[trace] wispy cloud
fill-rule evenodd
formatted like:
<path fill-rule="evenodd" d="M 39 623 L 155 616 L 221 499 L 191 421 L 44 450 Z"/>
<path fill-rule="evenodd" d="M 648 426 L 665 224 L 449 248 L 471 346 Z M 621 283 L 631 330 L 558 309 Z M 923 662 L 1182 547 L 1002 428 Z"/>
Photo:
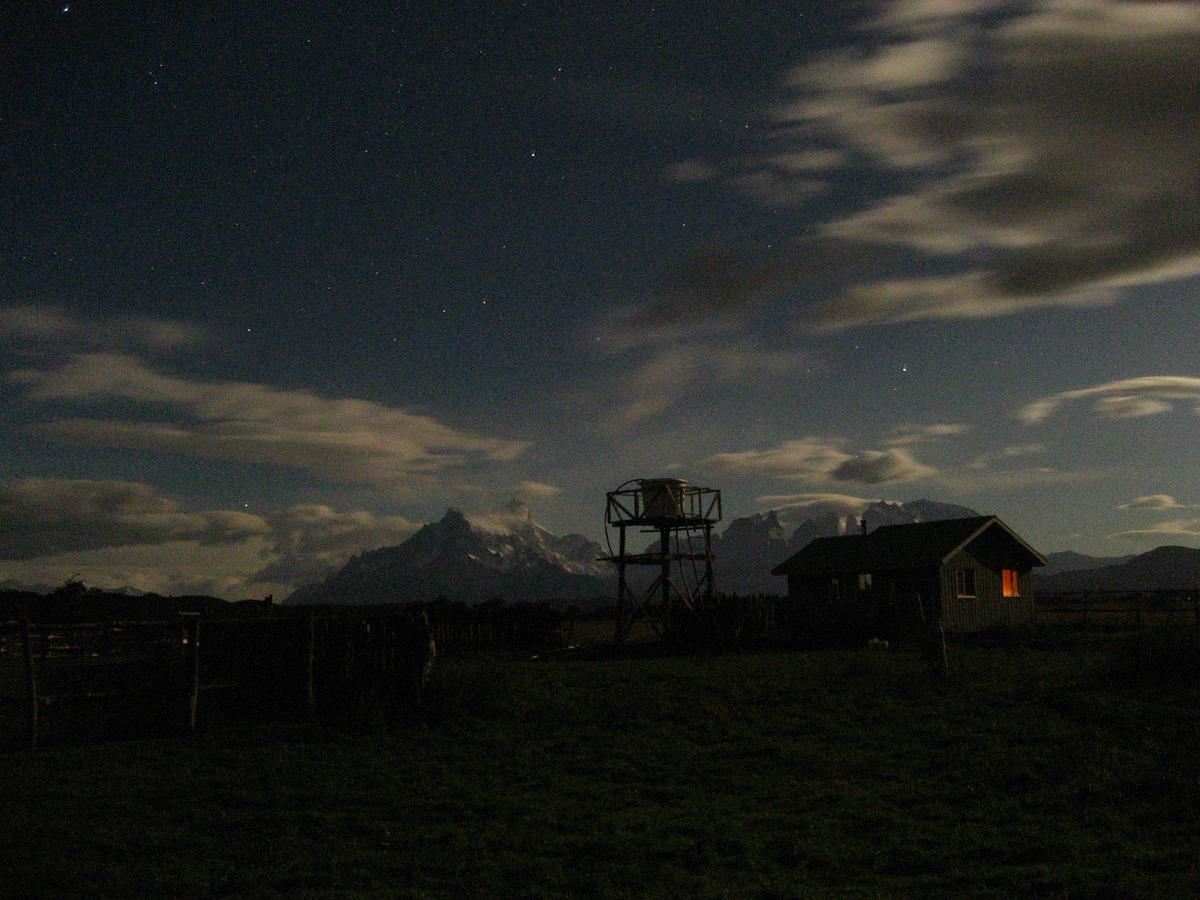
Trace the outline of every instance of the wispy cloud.
<path fill-rule="evenodd" d="M 0 482 L 0 559 L 25 559 L 64 552 L 140 544 L 157 544 L 179 540 L 191 540 L 206 544 L 228 544 L 269 532 L 268 523 L 259 516 L 235 510 L 184 511 L 178 503 L 148 484 L 115 480 L 95 480 L 52 478 L 25 478 Z"/>
<path fill-rule="evenodd" d="M 777 164 L 810 153 L 842 153 L 868 165 L 898 190 L 815 228 L 821 244 L 901 250 L 941 273 L 912 275 L 913 267 L 877 255 L 869 270 L 843 263 L 830 299 L 798 307 L 797 320 L 805 330 L 828 331 L 917 320 L 985 318 L 1056 306 L 1077 307 L 1115 302 L 1125 288 L 1200 275 L 1200 105 L 1200 6 L 1190 3 L 1144 3 L 1121 0 L 1040 0 L 1019 4 L 941 0 L 910 0 L 884 5 L 866 23 L 872 48 L 838 48 L 793 70 L 785 81 L 787 94 L 772 109 L 780 128 L 775 144 L 757 160 L 708 161 L 747 195 L 772 204 L 806 195 L 813 170 Z M 794 234 L 780 236 L 778 258 L 732 272 L 730 282 L 745 280 L 750 297 L 757 291 L 829 294 L 827 277 L 791 263 L 814 237 L 798 224 Z"/>
<path fill-rule="evenodd" d="M 774 494 L 764 495 L 754 498 L 757 504 L 770 507 L 787 507 L 797 509 L 817 509 L 834 508 L 840 511 L 852 512 L 859 511 L 877 500 L 836 493 L 796 493 L 794 494 Z"/>
<path fill-rule="evenodd" d="M 365 511 L 339 512 L 328 506 L 317 504 L 299 504 L 265 516 L 270 529 L 269 553 L 275 555 L 271 561 L 248 578 L 249 583 L 277 583 L 293 587 L 319 580 L 344 565 L 351 556 L 370 550 L 401 543 L 421 526 L 401 516 L 381 516 Z"/>
<path fill-rule="evenodd" d="M 801 439 L 786 441 L 775 447 L 763 450 L 749 450 L 716 454 L 701 461 L 700 465 L 712 473 L 745 476 L 760 476 L 811 483 L 834 482 L 856 482 L 868 484 L 917 480 L 931 476 L 935 470 L 915 460 L 907 450 L 895 448 L 884 451 L 867 450 L 854 453 L 845 451 L 846 440 L 817 437 L 806 437 Z"/>
<path fill-rule="evenodd" d="M 1173 376 L 1159 375 L 1113 381 L 1086 388 L 1062 392 L 1038 399 L 1022 407 L 1016 416 L 1027 425 L 1040 424 L 1058 411 L 1064 405 L 1076 400 L 1093 400 L 1093 410 L 1100 418 L 1135 418 L 1169 412 L 1176 400 L 1200 402 L 1200 378 L 1185 376 Z M 1200 415 L 1200 404 L 1194 410 Z"/>
<path fill-rule="evenodd" d="M 403 516 L 383 516 L 363 510 L 341 512 L 322 504 L 299 504 L 262 515 L 239 510 L 189 510 L 150 484 L 125 481 L 52 478 L 25 478 L 0 482 L 0 559 L 5 577 L 34 577 L 55 582 L 78 571 L 88 580 L 111 586 L 129 585 L 145 590 L 201 590 L 236 597 L 254 590 L 287 590 L 326 575 L 359 552 L 400 543 L 420 526 Z"/>
<path fill-rule="evenodd" d="M 1102 477 L 1104 473 L 1094 470 L 1073 471 L 1046 466 L 1003 468 L 980 468 L 969 466 L 963 469 L 944 468 L 938 472 L 936 480 L 941 485 L 962 495 L 970 495 L 985 491 L 1016 490 L 1041 486 L 1081 484 Z"/>
<path fill-rule="evenodd" d="M 1141 496 L 1117 506 L 1118 509 L 1127 510 L 1131 509 L 1152 510 L 1160 511 L 1192 508 L 1196 508 L 1198 504 L 1190 504 L 1180 503 L 1173 495 L 1161 494 Z"/>
<path fill-rule="evenodd" d="M 620 371 L 606 377 L 599 392 L 593 386 L 587 394 L 593 403 L 598 393 L 603 398 L 606 409 L 601 421 L 608 429 L 620 432 L 672 409 L 697 391 L 708 387 L 792 373 L 805 366 L 810 357 L 799 352 L 762 350 L 745 341 L 736 340 L 720 343 L 700 338 L 682 339 L 654 342 L 620 354 L 623 364 Z"/>
<path fill-rule="evenodd" d="M 970 429 L 968 425 L 956 423 L 939 423 L 924 426 L 916 425 L 900 425 L 893 429 L 891 433 L 883 442 L 886 446 L 896 447 L 907 446 L 932 442 L 944 438 L 962 435 Z"/>
<path fill-rule="evenodd" d="M 522 497 L 542 499 L 551 499 L 562 494 L 564 490 L 560 487 L 542 482 L 524 480 L 517 483 L 513 490 L 516 495 Z"/>
<path fill-rule="evenodd" d="M 1034 455 L 1044 452 L 1046 448 L 1043 443 L 1027 443 L 1021 444 L 1008 445 L 997 451 L 981 454 L 967 464 L 970 469 L 987 469 L 997 462 L 1007 462 L 1028 456 Z"/>
<path fill-rule="evenodd" d="M 526 449 L 526 443 L 483 436 L 449 426 L 431 417 L 365 400 L 325 398 L 305 391 L 282 390 L 259 384 L 239 382 L 203 382 L 161 374 L 131 356 L 94 354 L 78 357 L 56 369 L 20 371 L 8 374 L 8 381 L 26 385 L 28 400 L 89 402 L 119 400 L 172 410 L 171 422 L 83 418 L 56 420 L 38 427 L 46 437 L 84 444 L 175 452 L 219 459 L 278 464 L 304 470 L 331 481 L 379 484 L 399 489 L 412 482 L 428 481 L 435 473 L 473 463 L 512 460 Z"/>
<path fill-rule="evenodd" d="M 1119 537 L 1143 539 L 1182 538 L 1200 538 L 1200 518 L 1185 518 L 1160 522 L 1145 528 L 1127 530 L 1115 533 L 1110 537 Z"/>
<path fill-rule="evenodd" d="M 83 350 L 88 349 L 165 351 L 200 342 L 206 337 L 205 329 L 190 323 L 153 317 L 125 315 L 106 319 L 85 318 L 58 307 L 39 305 L 14 305 L 0 308 L 0 336 L 17 346 L 51 349 L 60 355 L 66 350 Z"/>

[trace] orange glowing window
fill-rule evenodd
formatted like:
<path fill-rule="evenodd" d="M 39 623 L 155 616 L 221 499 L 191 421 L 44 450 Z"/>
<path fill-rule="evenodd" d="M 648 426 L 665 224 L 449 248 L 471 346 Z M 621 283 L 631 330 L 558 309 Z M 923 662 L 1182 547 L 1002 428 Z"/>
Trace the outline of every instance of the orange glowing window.
<path fill-rule="evenodd" d="M 1007 569 L 1002 569 L 1002 595 L 1005 597 L 1020 597 L 1019 578 L 1019 574 L 1017 570 Z"/>

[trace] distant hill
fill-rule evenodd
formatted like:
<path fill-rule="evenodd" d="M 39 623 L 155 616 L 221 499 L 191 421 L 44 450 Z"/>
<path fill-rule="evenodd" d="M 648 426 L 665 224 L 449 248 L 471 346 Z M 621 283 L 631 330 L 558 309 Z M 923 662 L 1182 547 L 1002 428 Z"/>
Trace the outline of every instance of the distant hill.
<path fill-rule="evenodd" d="M 55 590 L 55 586 L 42 583 L 27 583 L 21 582 L 15 579 L 0 580 L 0 592 L 19 592 L 43 595 L 49 594 Z"/>
<path fill-rule="evenodd" d="M 1042 591 L 1077 590 L 1155 590 L 1200 589 L 1200 549 L 1177 546 L 1162 546 L 1114 565 L 1060 572 L 1046 576 L 1038 574 L 1035 589 Z"/>
<path fill-rule="evenodd" d="M 133 594 L 85 588 L 81 583 L 62 586 L 47 594 L 15 590 L 0 590 L 0 620 L 27 619 L 34 622 L 65 622 L 164 619 L 186 612 L 209 614 L 226 614 L 241 605 L 210 596 L 195 595 L 171 597 L 150 593 Z"/>
<path fill-rule="evenodd" d="M 1034 569 L 1033 573 L 1035 580 L 1064 573 L 1089 570 L 1112 566 L 1120 565 L 1133 558 L 1133 554 L 1116 557 L 1094 557 L 1072 551 L 1063 551 L 1047 554 L 1048 566 Z"/>

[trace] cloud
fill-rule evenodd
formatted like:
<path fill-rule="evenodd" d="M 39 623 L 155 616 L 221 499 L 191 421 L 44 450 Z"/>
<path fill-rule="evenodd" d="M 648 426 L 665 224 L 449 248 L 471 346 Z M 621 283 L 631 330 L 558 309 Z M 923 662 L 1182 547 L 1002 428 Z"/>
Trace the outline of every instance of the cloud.
<path fill-rule="evenodd" d="M 1017 417 L 1027 425 L 1041 424 L 1068 402 L 1083 399 L 1093 399 L 1093 412 L 1100 418 L 1134 418 L 1164 413 L 1173 409 L 1172 401 L 1197 401 L 1196 413 L 1200 414 L 1200 378 L 1162 375 L 1141 377 L 1114 381 L 1086 388 L 1057 393 L 1028 403 L 1017 412 Z"/>
<path fill-rule="evenodd" d="M 700 465 L 713 473 L 740 476 L 759 476 L 815 483 L 837 481 L 848 481 L 869 484 L 922 479 L 935 473 L 933 469 L 918 462 L 905 450 L 865 451 L 855 454 L 844 451 L 845 440 L 814 437 L 786 441 L 768 450 L 751 450 L 716 454 L 701 461 Z"/>
<path fill-rule="evenodd" d="M 927 477 L 934 473 L 933 469 L 918 462 L 905 450 L 891 449 L 886 451 L 865 451 L 843 462 L 834 469 L 831 474 L 834 479 L 840 481 L 852 481 L 868 484 L 875 484 L 898 481 L 909 481 Z"/>
<path fill-rule="evenodd" d="M 890 186 L 859 208 L 804 231 L 799 222 L 784 261 L 731 272 L 720 293 L 736 297 L 739 278 L 752 301 L 761 291 L 788 298 L 826 297 L 796 303 L 796 320 L 803 330 L 822 332 L 919 320 L 985 318 L 1053 307 L 1080 308 L 1118 301 L 1126 288 L 1200 276 L 1200 93 L 1200 4 L 1127 2 L 1120 0 L 1033 0 L 1019 5 L 945 0 L 909 0 L 885 5 L 866 23 L 871 49 L 837 48 L 792 70 L 771 113 L 779 126 L 769 148 L 755 159 L 735 159 L 725 181 L 768 205 L 801 199 L 810 190 L 811 170 L 777 166 L 777 161 L 817 151 L 837 151 L 872 169 L 866 183 Z M 900 249 L 911 257 L 905 265 L 877 258 L 869 268 L 854 265 L 848 252 L 832 286 L 824 274 L 785 263 L 815 237 L 818 244 Z"/>
<path fill-rule="evenodd" d="M 780 523 L 786 530 L 791 531 L 815 517 L 832 514 L 842 521 L 851 516 L 859 520 L 868 507 L 880 500 L 833 493 L 801 493 L 782 495 L 766 495 L 756 498 L 757 503 L 768 506 L 774 510 Z"/>
<path fill-rule="evenodd" d="M 843 150 L 827 148 L 809 148 L 801 150 L 779 154 L 769 157 L 765 161 L 767 165 L 783 171 L 797 174 L 823 171 L 846 165 L 850 155 Z"/>
<path fill-rule="evenodd" d="M 206 336 L 205 330 L 189 323 L 144 316 L 121 316 L 109 319 L 95 320 L 79 317 L 54 306 L 14 305 L 0 308 L 0 336 L 15 344 L 32 345 L 61 354 L 64 349 L 139 349 L 157 351 L 170 350 L 202 341 Z"/>
<path fill-rule="evenodd" d="M 1200 538 L 1200 518 L 1186 518 L 1160 522 L 1143 529 L 1135 529 L 1114 533 L 1110 537 L 1145 538 Z"/>
<path fill-rule="evenodd" d="M 823 510 L 832 508 L 838 511 L 853 512 L 860 511 L 879 500 L 834 493 L 799 493 L 797 494 L 780 494 L 764 495 L 757 497 L 755 502 L 761 505 L 771 507 L 785 507 L 796 510 L 813 509 Z"/>
<path fill-rule="evenodd" d="M 1116 507 L 1120 509 L 1174 510 L 1176 509 L 1195 508 L 1196 504 L 1182 504 L 1175 497 L 1165 494 L 1143 495 Z"/>
<path fill-rule="evenodd" d="M 262 567 L 263 554 L 270 549 L 262 537 L 251 537 L 239 542 L 220 545 L 207 545 L 194 540 L 182 540 L 56 553 L 32 558 L 0 562 L 3 577 L 26 583 L 60 584 L 68 577 L 79 577 L 86 585 L 107 588 L 129 587 L 162 594 L 203 594 L 232 600 L 274 593 L 277 598 L 290 591 L 290 585 L 257 582 L 253 574 Z"/>
<path fill-rule="evenodd" d="M 252 463 L 271 463 L 304 470 L 330 481 L 380 484 L 395 488 L 430 480 L 437 472 L 474 463 L 512 460 L 526 449 L 526 443 L 487 437 L 450 427 L 433 418 L 367 400 L 326 398 L 304 391 L 277 389 L 255 383 L 194 381 L 157 373 L 134 357 L 93 353 L 75 358 L 56 369 L 10 372 L 8 381 L 26 385 L 28 399 L 44 401 L 130 401 L 173 411 L 170 422 L 80 418 L 59 420 L 37 427 L 43 436 L 76 443 L 172 452 Z"/>
<path fill-rule="evenodd" d="M 514 491 L 517 495 L 530 498 L 548 499 L 556 497 L 563 493 L 563 488 L 541 482 L 524 480 L 517 483 L 514 487 Z"/>
<path fill-rule="evenodd" d="M 914 425 L 900 425 L 893 429 L 891 435 L 882 442 L 886 445 L 892 447 L 909 446 L 933 441 L 946 437 L 956 436 L 966 433 L 969 429 L 968 425 L 956 423 L 941 423 L 924 426 Z"/>
<path fill-rule="evenodd" d="M 744 379 L 783 375 L 804 366 L 809 358 L 800 352 L 759 350 L 743 340 L 721 345 L 703 340 L 668 343 L 660 347 L 642 348 L 637 355 L 641 362 L 630 362 L 630 371 L 617 377 L 609 386 L 610 399 L 607 405 L 611 410 L 605 427 L 620 431 L 666 412 L 697 389 L 706 386 L 728 384 Z"/>
<path fill-rule="evenodd" d="M 148 483 L 54 478 L 27 478 L 0 482 L 0 555 L 4 576 L 56 583 L 77 572 L 90 584 L 118 587 L 125 585 L 162 592 L 189 591 L 234 598 L 252 593 L 283 592 L 331 573 L 356 553 L 401 543 L 421 526 L 403 516 L 382 516 L 366 511 L 341 512 L 321 504 L 299 504 L 261 516 L 238 510 L 189 511 Z"/>
<path fill-rule="evenodd" d="M 1078 471 L 1063 470 L 1045 466 L 1017 468 L 995 469 L 979 468 L 972 463 L 964 470 L 942 469 L 937 475 L 937 482 L 948 489 L 963 494 L 970 494 L 985 491 L 1014 490 L 1040 486 L 1074 484 L 1090 481 L 1101 477 L 1102 473 L 1094 470 Z"/>
<path fill-rule="evenodd" d="M 1041 443 L 1026 443 L 1006 446 L 997 451 L 981 454 L 967 464 L 970 469 L 985 469 L 989 467 L 995 462 L 1003 462 L 1044 452 L 1046 446 Z"/>
<path fill-rule="evenodd" d="M 267 533 L 270 527 L 261 517 L 236 510 L 183 511 L 175 501 L 161 494 L 151 485 L 129 481 L 52 478 L 25 478 L 0 482 L 0 559 L 25 559 L 65 552 L 192 539 L 202 544 L 228 544 Z"/>
<path fill-rule="evenodd" d="M 301 504 L 267 515 L 266 520 L 270 527 L 269 552 L 277 556 L 269 564 L 252 575 L 251 582 L 276 583 L 295 586 L 320 580 L 346 563 L 351 556 L 370 550 L 402 543 L 421 526 L 401 516 L 379 516 L 366 511 L 338 512 L 327 505 Z"/>

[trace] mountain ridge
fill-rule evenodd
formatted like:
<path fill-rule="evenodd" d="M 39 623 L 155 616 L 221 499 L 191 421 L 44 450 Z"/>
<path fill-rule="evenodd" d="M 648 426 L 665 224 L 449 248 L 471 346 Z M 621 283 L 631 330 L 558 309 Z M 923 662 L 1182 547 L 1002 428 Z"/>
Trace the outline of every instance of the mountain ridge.
<path fill-rule="evenodd" d="M 429 601 L 441 596 L 474 604 L 496 596 L 512 601 L 586 601 L 615 595 L 615 568 L 600 561 L 601 545 L 580 534 L 555 535 L 535 522 L 526 504 L 513 499 L 492 514 L 470 515 L 451 507 L 439 521 L 428 523 L 401 544 L 359 553 L 321 583 L 300 587 L 284 602 L 368 604 Z M 979 515 L 974 509 L 923 499 L 903 503 L 878 501 L 852 506 L 840 501 L 791 505 L 730 520 L 724 531 L 713 537 L 717 589 L 725 593 L 784 593 L 785 584 L 769 572 L 774 566 L 815 538 L 856 532 L 864 519 L 869 530 L 885 525 Z"/>
<path fill-rule="evenodd" d="M 1164 545 L 1134 556 L 1121 563 L 1088 569 L 1065 571 L 1036 578 L 1035 589 L 1041 591 L 1114 590 L 1200 590 L 1200 549 L 1180 546 Z"/>

